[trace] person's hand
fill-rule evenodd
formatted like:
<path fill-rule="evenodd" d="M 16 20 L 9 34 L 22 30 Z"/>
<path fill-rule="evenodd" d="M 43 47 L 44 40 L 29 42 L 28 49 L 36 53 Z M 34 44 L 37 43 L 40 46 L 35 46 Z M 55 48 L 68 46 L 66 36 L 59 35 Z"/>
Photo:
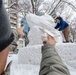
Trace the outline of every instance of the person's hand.
<path fill-rule="evenodd" d="M 25 33 L 23 32 L 24 28 L 24 26 L 20 28 L 17 28 L 18 32 L 19 32 L 21 37 L 25 36 Z"/>
<path fill-rule="evenodd" d="M 51 44 L 51 45 L 55 46 L 56 42 L 53 37 L 49 36 L 47 36 L 47 40 L 46 43 L 42 43 L 45 45 L 46 44 Z"/>
<path fill-rule="evenodd" d="M 48 37 L 47 44 L 55 45 L 56 43 L 55 39 L 53 37 L 49 36 L 48 35 L 47 39 Z"/>

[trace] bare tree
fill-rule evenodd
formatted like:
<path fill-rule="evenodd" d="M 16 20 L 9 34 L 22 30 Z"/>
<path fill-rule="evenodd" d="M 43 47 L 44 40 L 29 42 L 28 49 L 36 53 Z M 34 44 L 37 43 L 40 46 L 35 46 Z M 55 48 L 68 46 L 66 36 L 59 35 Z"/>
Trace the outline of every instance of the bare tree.
<path fill-rule="evenodd" d="M 76 12 L 76 7 L 71 3 L 64 0 L 59 0 L 58 3 L 54 7 L 50 7 L 50 9 L 47 10 L 49 11 L 49 15 L 51 15 L 54 18 L 56 17 L 56 13 L 55 11 L 59 7 L 59 4 L 61 4 L 62 2 L 67 3 Z M 51 6 L 53 6 L 56 1 L 53 2 L 53 4 Z M 63 8 L 63 7 L 62 7 Z M 51 9 L 52 8 L 52 9 Z"/>
<path fill-rule="evenodd" d="M 76 7 L 71 3 L 64 0 L 61 1 L 65 3 L 67 3 L 76 13 Z"/>
<path fill-rule="evenodd" d="M 32 8 L 33 13 L 36 14 L 37 14 L 38 10 L 39 7 L 44 0 L 31 0 Z"/>
<path fill-rule="evenodd" d="M 26 14 L 26 13 L 30 12 L 36 14 L 38 11 L 38 9 L 41 4 L 44 0 L 19 0 L 18 9 L 17 11 L 22 13 L 24 17 Z"/>
<path fill-rule="evenodd" d="M 26 13 L 31 12 L 32 12 L 31 9 L 31 4 L 30 0 L 25 0 L 27 1 L 23 0 L 20 0 L 18 6 L 18 10 L 17 11 L 22 13 L 23 16 L 26 16 Z"/>
<path fill-rule="evenodd" d="M 55 7 L 53 9 L 51 13 L 50 11 L 50 16 L 58 6 L 62 0 L 59 0 Z M 55 4 L 55 1 L 54 2 Z"/>

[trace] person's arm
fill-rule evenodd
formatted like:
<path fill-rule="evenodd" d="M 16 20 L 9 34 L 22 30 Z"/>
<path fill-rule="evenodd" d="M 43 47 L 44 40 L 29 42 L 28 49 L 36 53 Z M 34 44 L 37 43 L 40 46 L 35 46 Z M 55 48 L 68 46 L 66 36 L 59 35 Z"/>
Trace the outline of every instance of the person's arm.
<path fill-rule="evenodd" d="M 6 65 L 8 53 L 9 53 L 9 48 L 8 47 L 6 48 L 0 52 L 0 75 L 2 75 L 3 72 Z"/>
<path fill-rule="evenodd" d="M 22 28 L 17 28 L 17 30 L 19 33 L 21 37 L 25 36 L 25 33 L 23 32 L 24 28 L 24 26 L 20 27 Z"/>
<path fill-rule="evenodd" d="M 57 43 L 53 40 L 51 39 L 47 41 L 50 43 L 48 43 L 42 47 L 42 61 L 41 62 L 39 75 L 70 75 L 69 71 L 65 65 L 63 63 L 60 57 L 56 51 L 55 47 L 53 46 Z M 49 36 L 49 38 L 50 38 L 50 37 Z"/>
<path fill-rule="evenodd" d="M 60 25 L 59 31 L 62 31 L 64 28 L 63 24 L 61 27 Z"/>
<path fill-rule="evenodd" d="M 59 22 L 55 27 L 55 29 L 58 29 L 60 26 Z"/>

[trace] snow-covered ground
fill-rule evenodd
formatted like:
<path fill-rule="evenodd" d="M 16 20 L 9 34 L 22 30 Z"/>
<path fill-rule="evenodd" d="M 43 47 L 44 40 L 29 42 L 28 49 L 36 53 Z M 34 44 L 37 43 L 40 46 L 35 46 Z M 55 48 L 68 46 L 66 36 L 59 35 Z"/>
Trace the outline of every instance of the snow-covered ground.
<path fill-rule="evenodd" d="M 15 55 L 10 55 L 8 56 L 12 56 L 8 58 L 8 62 L 11 58 L 13 61 L 11 68 L 11 75 L 27 75 L 25 74 L 30 75 L 38 75 L 39 73 L 40 64 L 41 58 L 41 45 L 33 45 L 31 46 L 27 46 L 26 48 L 24 47 L 25 48 L 20 48 L 19 53 L 17 55 L 13 54 Z M 71 75 L 75 75 L 76 73 L 76 44 L 75 43 L 71 43 L 67 44 L 69 43 L 65 44 L 63 43 L 61 44 L 57 44 L 56 47 L 57 51 L 65 64 L 69 69 Z"/>

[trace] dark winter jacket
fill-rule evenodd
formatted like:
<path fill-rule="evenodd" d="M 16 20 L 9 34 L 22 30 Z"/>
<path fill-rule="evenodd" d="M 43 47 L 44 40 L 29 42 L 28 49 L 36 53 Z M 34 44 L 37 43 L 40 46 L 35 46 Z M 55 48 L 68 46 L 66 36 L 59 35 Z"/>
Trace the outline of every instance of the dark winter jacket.
<path fill-rule="evenodd" d="M 59 28 L 59 31 L 61 31 L 67 27 L 68 25 L 69 27 L 68 23 L 66 23 L 61 17 L 60 23 L 57 23 L 56 27 L 54 28 L 57 29 Z"/>
<path fill-rule="evenodd" d="M 56 49 L 54 48 L 55 47 L 50 44 L 48 44 L 42 47 L 42 61 L 41 62 L 39 75 L 70 75 L 69 71 L 62 61 L 60 57 L 56 51 Z"/>

